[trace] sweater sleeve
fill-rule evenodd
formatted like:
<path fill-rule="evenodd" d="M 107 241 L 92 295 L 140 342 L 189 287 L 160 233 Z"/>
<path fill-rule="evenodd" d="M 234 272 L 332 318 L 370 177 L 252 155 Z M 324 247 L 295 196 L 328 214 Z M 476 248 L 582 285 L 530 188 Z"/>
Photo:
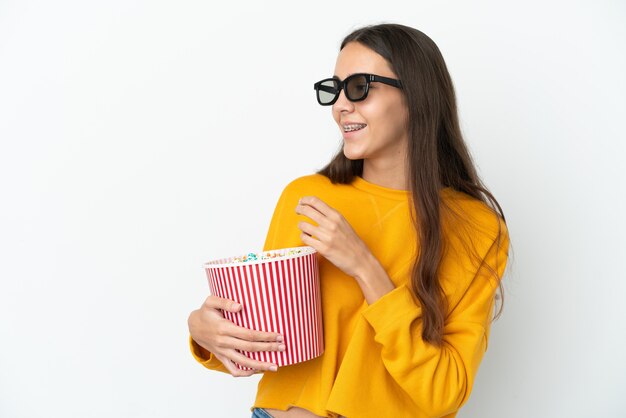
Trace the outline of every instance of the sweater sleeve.
<path fill-rule="evenodd" d="M 389 375 L 425 414 L 434 417 L 444 416 L 458 410 L 468 400 L 477 371 L 487 346 L 487 340 L 497 282 L 492 273 L 497 272 L 498 280 L 502 277 L 507 261 L 509 238 L 505 223 L 501 222 L 502 227 L 501 234 L 482 253 L 482 260 L 476 270 L 467 272 L 467 277 L 457 277 L 459 283 L 470 283 L 463 288 L 464 292 L 448 312 L 444 326 L 442 347 L 437 347 L 425 342 L 421 337 L 422 329 L 422 310 L 419 302 L 406 285 L 399 286 L 366 308 L 361 314 L 374 330 L 374 339 L 381 347 L 382 362 Z"/>
<path fill-rule="evenodd" d="M 212 353 L 205 349 L 195 342 L 190 335 L 189 342 L 190 350 L 195 360 L 201 364 L 208 369 L 222 372 L 230 374 L 228 370 Z"/>

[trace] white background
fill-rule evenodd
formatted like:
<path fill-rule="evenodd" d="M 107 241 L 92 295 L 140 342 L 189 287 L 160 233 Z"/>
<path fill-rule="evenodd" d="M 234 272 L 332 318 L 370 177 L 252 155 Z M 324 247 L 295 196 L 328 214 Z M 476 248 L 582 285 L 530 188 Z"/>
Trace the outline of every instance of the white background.
<path fill-rule="evenodd" d="M 431 37 L 442 51 L 455 84 L 463 132 L 485 182 L 503 205 L 513 244 L 503 317 L 492 326 L 492 337 L 471 398 L 458 417 L 617 417 L 624 413 L 626 378 L 625 273 L 624 122 L 626 115 L 626 7 L 623 1 L 553 2 L 355 1 L 215 4 L 204 1 L 0 1 L 0 417 L 249 417 L 258 378 L 237 379 L 204 369 L 193 360 L 187 348 L 187 316 L 208 294 L 202 262 L 261 248 L 278 194 L 291 179 L 319 170 L 335 152 L 341 138 L 328 109 L 316 105 L 312 83 L 332 74 L 341 39 L 357 26 L 393 21 L 418 28 Z"/>

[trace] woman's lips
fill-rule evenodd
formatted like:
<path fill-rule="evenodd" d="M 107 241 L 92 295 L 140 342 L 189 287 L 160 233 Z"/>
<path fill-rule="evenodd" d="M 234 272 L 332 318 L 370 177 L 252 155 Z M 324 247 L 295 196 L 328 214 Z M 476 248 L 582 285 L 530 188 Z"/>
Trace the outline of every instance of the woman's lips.
<path fill-rule="evenodd" d="M 350 131 L 343 131 L 343 134 L 344 138 L 351 138 L 355 136 L 360 132 L 364 130 L 367 126 L 367 125 L 359 129 Z"/>

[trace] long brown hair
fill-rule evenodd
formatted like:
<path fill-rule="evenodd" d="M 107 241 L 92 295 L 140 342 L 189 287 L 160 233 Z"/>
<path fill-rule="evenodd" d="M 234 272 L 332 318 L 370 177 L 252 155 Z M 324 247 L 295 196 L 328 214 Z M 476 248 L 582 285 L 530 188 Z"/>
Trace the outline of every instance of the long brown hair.
<path fill-rule="evenodd" d="M 438 278 L 438 270 L 446 245 L 442 231 L 442 219 L 440 193 L 442 188 L 449 187 L 467 194 L 485 203 L 505 222 L 504 214 L 499 204 L 480 179 L 460 130 L 453 84 L 442 55 L 435 43 L 426 35 L 417 29 L 397 24 L 378 24 L 357 29 L 345 37 L 341 44 L 340 51 L 350 42 L 358 42 L 384 57 L 404 86 L 402 90 L 409 111 L 408 124 L 409 142 L 407 155 L 408 179 L 413 205 L 413 223 L 418 234 L 419 251 L 412 269 L 411 289 L 422 305 L 423 319 L 422 339 L 437 346 L 442 344 L 444 323 L 447 309 L 445 297 Z M 363 160 L 348 160 L 340 149 L 331 162 L 317 173 L 327 176 L 334 183 L 350 184 L 363 170 Z M 498 281 L 499 293 L 503 297 L 503 288 L 495 270 L 491 269 Z M 502 301 L 495 317 L 499 316 L 502 310 Z"/>

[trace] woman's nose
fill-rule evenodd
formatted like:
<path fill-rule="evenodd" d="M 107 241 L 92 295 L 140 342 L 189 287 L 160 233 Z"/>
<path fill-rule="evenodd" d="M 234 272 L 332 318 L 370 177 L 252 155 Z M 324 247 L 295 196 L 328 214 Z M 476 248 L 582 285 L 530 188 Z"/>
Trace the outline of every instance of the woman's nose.
<path fill-rule="evenodd" d="M 354 108 L 354 103 L 347 99 L 344 89 L 341 89 L 339 93 L 339 97 L 338 97 L 336 102 L 332 105 L 334 110 L 339 112 L 343 111 L 347 111 L 349 112 L 353 110 Z"/>

